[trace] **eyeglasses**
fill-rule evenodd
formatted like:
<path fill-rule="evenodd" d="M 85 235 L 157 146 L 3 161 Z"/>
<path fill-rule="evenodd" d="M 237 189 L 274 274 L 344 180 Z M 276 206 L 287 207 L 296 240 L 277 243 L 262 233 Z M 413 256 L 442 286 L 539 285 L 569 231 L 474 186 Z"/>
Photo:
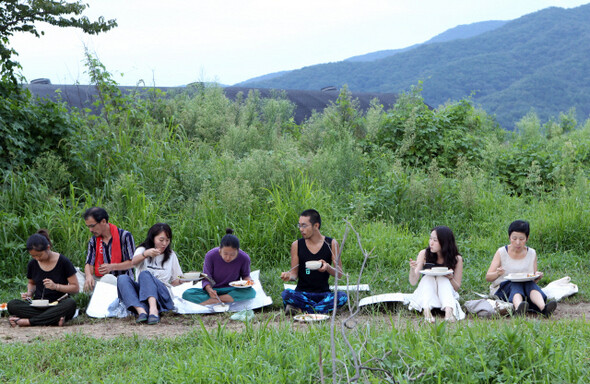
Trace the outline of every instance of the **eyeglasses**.
<path fill-rule="evenodd" d="M 92 229 L 97 225 L 100 223 L 96 223 L 94 224 L 86 225 L 88 229 Z"/>
<path fill-rule="evenodd" d="M 310 226 L 306 224 L 297 224 L 297 227 L 300 229 L 304 229 Z"/>

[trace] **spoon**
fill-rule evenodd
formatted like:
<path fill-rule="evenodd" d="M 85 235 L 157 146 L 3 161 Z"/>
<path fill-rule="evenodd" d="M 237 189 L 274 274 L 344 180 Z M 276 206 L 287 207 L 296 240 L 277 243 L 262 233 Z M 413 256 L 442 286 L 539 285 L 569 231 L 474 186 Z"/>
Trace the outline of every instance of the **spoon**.
<path fill-rule="evenodd" d="M 68 296 L 68 293 L 65 293 L 64 295 L 60 297 L 55 301 L 49 304 L 51 305 L 55 305 Z"/>

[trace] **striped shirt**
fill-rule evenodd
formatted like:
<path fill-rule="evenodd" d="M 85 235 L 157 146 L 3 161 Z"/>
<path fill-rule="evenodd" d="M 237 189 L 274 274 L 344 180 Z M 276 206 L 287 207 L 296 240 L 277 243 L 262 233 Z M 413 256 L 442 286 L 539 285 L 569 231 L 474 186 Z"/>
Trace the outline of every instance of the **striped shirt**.
<path fill-rule="evenodd" d="M 118 228 L 121 246 L 121 262 L 131 260 L 135 250 L 134 239 L 130 232 L 122 229 Z M 86 264 L 94 266 L 96 258 L 96 248 L 97 240 L 95 236 L 92 236 L 88 243 L 87 255 L 86 260 Z M 104 263 L 111 264 L 111 257 L 112 237 L 107 244 L 103 242 L 104 255 L 103 256 Z M 112 271 L 111 273 L 115 276 L 123 275 L 126 274 L 133 278 L 133 268 L 121 271 Z"/>

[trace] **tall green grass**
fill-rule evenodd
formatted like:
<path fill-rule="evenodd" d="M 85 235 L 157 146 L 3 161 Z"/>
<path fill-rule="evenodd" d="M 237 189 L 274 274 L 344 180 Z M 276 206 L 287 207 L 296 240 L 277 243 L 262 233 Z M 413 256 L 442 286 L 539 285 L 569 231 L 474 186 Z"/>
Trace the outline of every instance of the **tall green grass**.
<path fill-rule="evenodd" d="M 300 236 L 296 227 L 299 211 L 315 207 L 323 215 L 322 232 L 341 241 L 347 219 L 361 233 L 364 249 L 375 249 L 364 278 L 376 293 L 414 290 L 407 282 L 408 259 L 425 247 L 431 227 L 445 224 L 453 229 L 466 264 L 462 294 L 467 299 L 475 292 L 485 292 L 488 286 L 483 277 L 496 249 L 507 242 L 507 224 L 516 219 L 530 220 L 532 229 L 529 245 L 538 250 L 539 269 L 547 273 L 541 284 L 568 274 L 581 289 L 575 300 L 587 300 L 590 281 L 587 259 L 590 241 L 586 234 L 590 224 L 589 173 L 590 123 L 566 131 L 558 126 L 540 127 L 536 119 L 524 118 L 520 133 L 508 135 L 495 128 L 490 118 L 464 101 L 427 112 L 420 97 L 406 94 L 392 110 L 385 110 L 375 102 L 364 116 L 345 88 L 337 102 L 300 125 L 293 124 L 293 106 L 279 93 L 265 100 L 255 91 L 230 102 L 220 88 L 198 85 L 176 94 L 165 96 L 153 92 L 146 98 L 113 94 L 105 99 L 116 104 L 107 118 L 77 114 L 74 132 L 60 141 L 60 152 L 48 151 L 28 166 L 1 172 L 0 216 L 2 220 L 0 269 L 1 301 L 20 288 L 12 287 L 14 277 L 23 276 L 29 258 L 23 247 L 27 237 L 39 228 L 49 228 L 55 247 L 82 268 L 89 234 L 80 215 L 90 206 L 103 206 L 110 212 L 111 222 L 130 231 L 139 244 L 150 226 L 159 221 L 169 222 L 174 232 L 173 246 L 184 270 L 201 269 L 206 250 L 217 246 L 227 227 L 235 228 L 244 248 L 252 257 L 252 268 L 262 270 L 262 279 L 276 302 L 280 302 L 280 283 L 276 274 L 288 267 L 290 243 Z M 356 242 L 349 241 L 343 255 L 344 269 L 356 277 L 362 258 Z M 434 150 L 451 144 L 453 153 Z M 466 140 L 477 148 L 465 149 Z"/>

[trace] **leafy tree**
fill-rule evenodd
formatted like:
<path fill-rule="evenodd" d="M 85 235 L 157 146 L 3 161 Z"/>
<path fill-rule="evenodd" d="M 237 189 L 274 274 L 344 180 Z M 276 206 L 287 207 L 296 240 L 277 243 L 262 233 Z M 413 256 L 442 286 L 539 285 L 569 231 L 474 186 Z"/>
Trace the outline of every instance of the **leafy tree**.
<path fill-rule="evenodd" d="M 18 83 L 16 71 L 22 67 L 14 58 L 18 53 L 8 46 L 10 37 L 19 32 L 31 33 L 37 37 L 43 35 L 44 31 L 40 30 L 37 23 L 41 22 L 60 27 L 73 27 L 82 29 L 85 33 L 96 34 L 110 30 L 117 25 L 115 20 L 106 21 L 102 16 L 96 21 L 90 21 L 86 16 L 82 16 L 83 11 L 89 6 L 80 1 L 73 2 L 46 0 L 3 0 L 0 4 L 0 73 L 2 77 L 2 85 L 0 89 L 1 94 L 6 95 L 6 92 L 16 92 Z"/>

